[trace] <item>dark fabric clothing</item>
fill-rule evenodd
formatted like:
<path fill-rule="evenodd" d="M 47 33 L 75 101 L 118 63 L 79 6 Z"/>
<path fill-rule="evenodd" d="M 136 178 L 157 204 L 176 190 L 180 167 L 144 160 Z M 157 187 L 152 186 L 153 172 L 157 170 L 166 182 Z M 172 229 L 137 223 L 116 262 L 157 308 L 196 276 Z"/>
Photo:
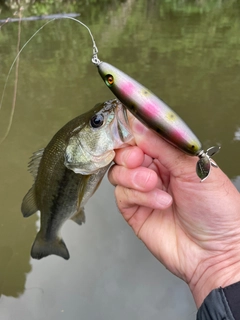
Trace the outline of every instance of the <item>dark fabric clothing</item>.
<path fill-rule="evenodd" d="M 228 302 L 228 304 L 232 312 L 234 319 L 239 320 L 240 318 L 240 282 L 238 282 L 236 283 L 231 285 L 224 288 L 223 287 L 223 291 L 225 295 Z"/>
<path fill-rule="evenodd" d="M 199 309 L 197 313 L 197 320 L 240 320 L 240 281 L 234 284 L 221 289 L 221 287 L 210 292 L 210 293 L 205 299 Z"/>

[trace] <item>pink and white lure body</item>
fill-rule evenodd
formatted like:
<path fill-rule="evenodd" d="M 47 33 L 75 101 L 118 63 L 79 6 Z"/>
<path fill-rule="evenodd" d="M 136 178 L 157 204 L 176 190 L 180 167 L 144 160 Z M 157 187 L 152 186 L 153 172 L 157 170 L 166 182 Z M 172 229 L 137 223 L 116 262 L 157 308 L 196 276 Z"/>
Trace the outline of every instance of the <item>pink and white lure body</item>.
<path fill-rule="evenodd" d="M 126 74 L 115 67 L 105 62 L 101 62 L 98 66 L 98 70 L 101 76 L 107 85 L 118 99 L 123 103 L 132 114 L 148 127 L 160 134 L 164 139 L 189 155 L 197 155 L 202 149 L 201 143 L 197 137 L 181 118 L 168 106 L 148 89 Z"/>
<path fill-rule="evenodd" d="M 122 71 L 108 63 L 100 61 L 95 54 L 93 57 L 92 62 L 97 65 L 99 73 L 105 83 L 114 94 L 138 120 L 140 120 L 143 124 L 152 129 L 162 137 L 177 148 L 191 156 L 198 156 L 199 160 L 196 166 L 196 172 L 202 181 L 208 177 L 212 166 L 217 167 L 210 157 L 219 151 L 220 147 L 217 146 L 209 148 L 205 153 L 203 149 L 200 141 L 189 127 L 171 108 L 148 89 Z"/>

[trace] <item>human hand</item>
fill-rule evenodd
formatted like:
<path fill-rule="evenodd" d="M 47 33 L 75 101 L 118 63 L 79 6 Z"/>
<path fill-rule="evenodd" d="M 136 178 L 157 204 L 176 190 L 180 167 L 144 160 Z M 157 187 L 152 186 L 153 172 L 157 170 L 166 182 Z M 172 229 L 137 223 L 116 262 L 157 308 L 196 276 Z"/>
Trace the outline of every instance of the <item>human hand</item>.
<path fill-rule="evenodd" d="M 176 149 L 153 132 L 146 128 L 137 120 L 131 117 L 131 124 L 135 140 L 136 146 L 127 147 L 116 151 L 115 164 L 109 171 L 109 181 L 116 186 L 115 193 L 118 207 L 125 219 L 137 235 L 159 261 L 165 265 L 168 270 L 185 281 L 189 286 L 198 307 L 210 291 L 220 286 L 225 286 L 240 280 L 240 196 L 237 190 L 221 169 L 212 168 L 210 175 L 204 182 L 200 182 L 195 170 L 198 158 L 189 156 Z"/>

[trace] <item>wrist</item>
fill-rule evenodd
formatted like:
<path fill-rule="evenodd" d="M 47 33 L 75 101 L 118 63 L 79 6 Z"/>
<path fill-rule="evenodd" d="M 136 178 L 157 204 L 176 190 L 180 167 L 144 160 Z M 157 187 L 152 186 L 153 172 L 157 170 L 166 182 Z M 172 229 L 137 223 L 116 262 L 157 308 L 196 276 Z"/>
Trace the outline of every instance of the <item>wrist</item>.
<path fill-rule="evenodd" d="M 191 291 L 196 304 L 198 309 L 203 301 L 210 292 L 215 289 L 221 287 L 223 288 L 236 282 L 240 281 L 240 249 L 233 251 L 218 255 L 212 258 L 209 258 L 199 264 L 194 273 L 193 277 L 189 283 L 189 287 Z"/>

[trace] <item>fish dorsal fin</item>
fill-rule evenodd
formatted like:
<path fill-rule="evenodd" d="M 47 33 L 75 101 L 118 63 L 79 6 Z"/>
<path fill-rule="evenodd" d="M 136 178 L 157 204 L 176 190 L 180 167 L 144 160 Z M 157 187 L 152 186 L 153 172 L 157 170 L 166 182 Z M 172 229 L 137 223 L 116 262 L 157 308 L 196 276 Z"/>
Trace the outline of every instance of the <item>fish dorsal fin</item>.
<path fill-rule="evenodd" d="M 29 173 L 30 172 L 33 176 L 35 181 L 37 175 L 40 162 L 41 161 L 44 150 L 44 148 L 43 148 L 39 150 L 35 152 L 34 152 L 30 159 L 28 166 Z"/>

